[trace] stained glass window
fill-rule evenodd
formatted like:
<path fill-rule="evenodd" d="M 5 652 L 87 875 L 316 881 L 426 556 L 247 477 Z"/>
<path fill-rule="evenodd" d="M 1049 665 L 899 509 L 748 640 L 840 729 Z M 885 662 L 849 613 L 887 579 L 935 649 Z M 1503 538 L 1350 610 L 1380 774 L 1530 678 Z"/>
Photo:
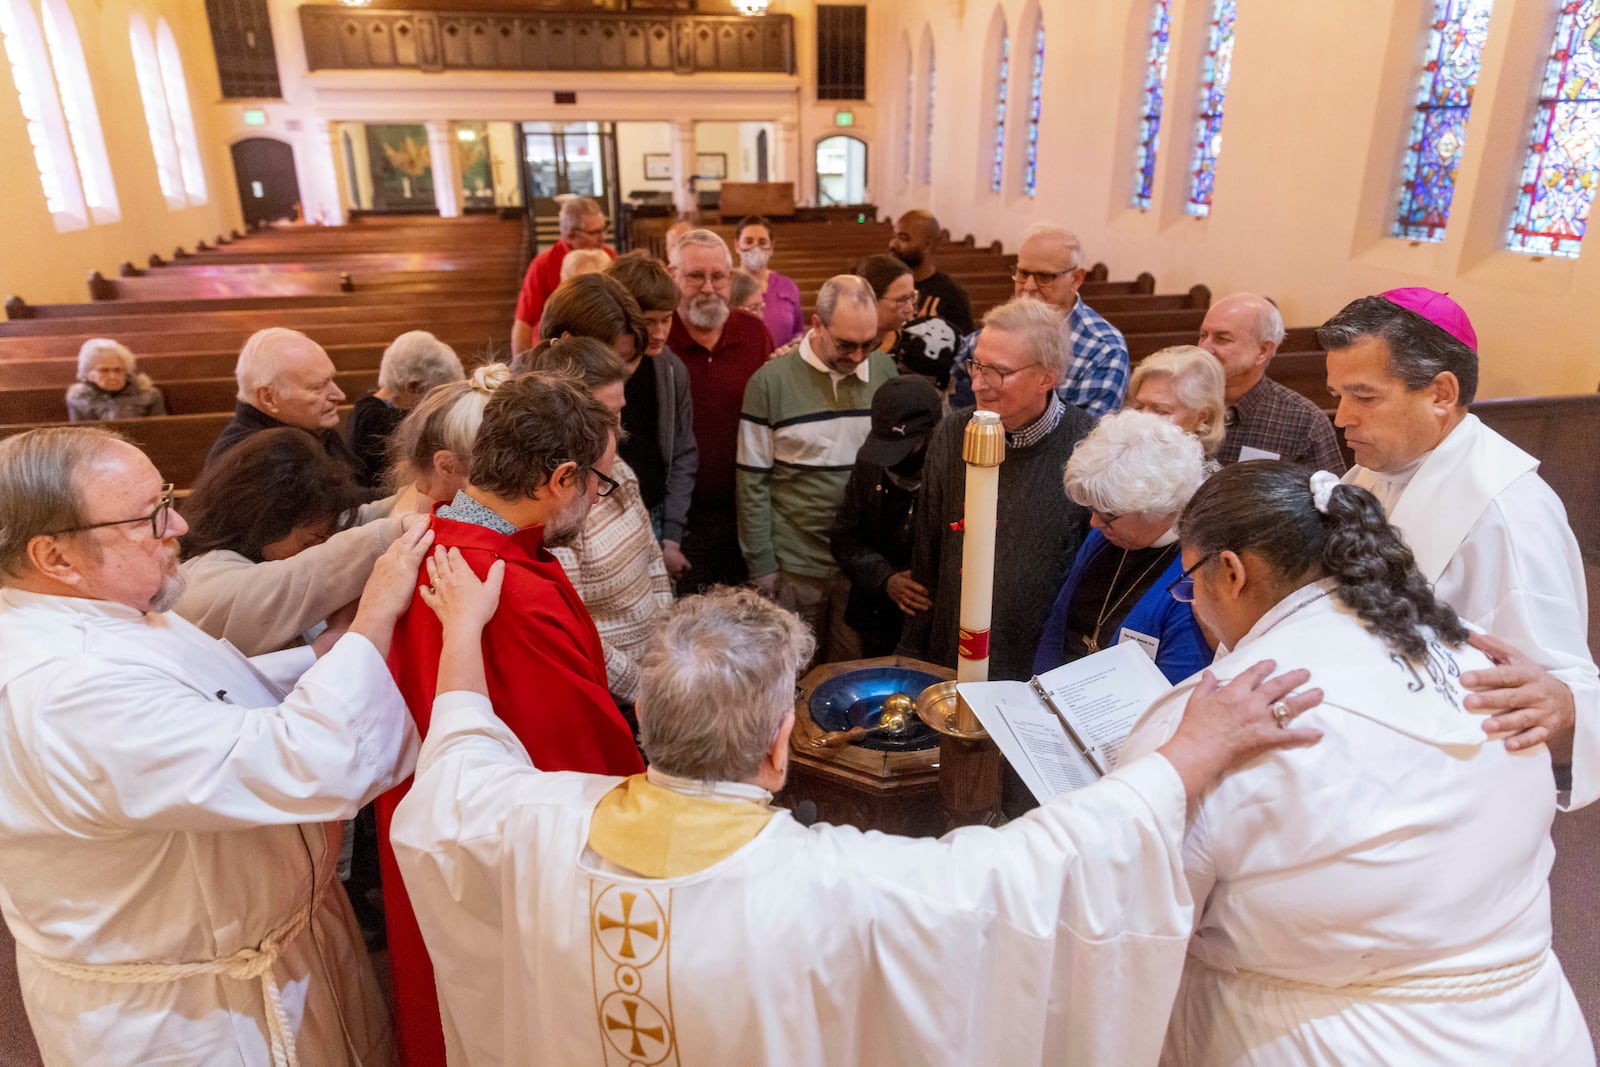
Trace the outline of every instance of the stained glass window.
<path fill-rule="evenodd" d="M 1023 177 L 1023 194 L 1030 197 L 1035 195 L 1037 180 L 1038 139 L 1042 101 L 1042 82 L 1044 62 L 1045 35 L 1041 16 L 1035 32 L 1030 90 L 1025 162 Z"/>
<path fill-rule="evenodd" d="M 1512 251 L 1577 257 L 1600 172 L 1600 0 L 1564 3 L 1560 10 L 1531 134 L 1529 148 L 1508 237 L 1508 246 Z"/>
<path fill-rule="evenodd" d="M 1007 89 L 1009 77 L 1009 35 L 1002 33 L 999 56 L 992 171 L 991 178 L 991 191 L 998 193 L 1002 188 L 1002 181 L 1005 143 L 1005 126 L 1007 103 Z"/>
<path fill-rule="evenodd" d="M 206 203 L 207 190 L 181 57 L 173 33 L 164 17 L 157 21 L 156 42 L 158 60 L 178 152 L 182 180 L 191 206 Z"/>
<path fill-rule="evenodd" d="M 927 92 L 925 142 L 923 160 L 922 184 L 931 184 L 934 152 L 935 108 L 936 95 L 935 90 L 935 51 L 930 37 L 926 43 L 927 57 Z"/>
<path fill-rule="evenodd" d="M 1402 172 L 1400 203 L 1392 235 L 1413 240 L 1442 241 L 1451 206 L 1456 172 L 1463 151 L 1467 122 L 1478 76 L 1482 49 L 1486 38 L 1493 0 L 1435 0 L 1433 21 L 1430 26 L 1425 62 L 1418 89 L 1409 145 Z"/>
<path fill-rule="evenodd" d="M 1143 92 L 1143 110 L 1136 152 L 1136 166 L 1132 205 L 1142 209 L 1150 208 L 1155 166 L 1164 99 L 1163 95 L 1168 62 L 1171 0 L 1153 0 L 1150 38 L 1146 61 L 1146 71 Z"/>
<path fill-rule="evenodd" d="M 914 77 L 913 58 L 909 41 L 905 40 L 903 46 L 903 63 L 905 71 L 905 90 L 901 123 L 901 142 L 902 184 L 909 186 L 912 179 L 912 135 L 914 100 Z"/>
<path fill-rule="evenodd" d="M 32 7 L 24 0 L 0 0 L 0 44 L 10 67 L 47 210 L 58 232 L 85 228 L 89 223 L 88 211 L 74 159 L 73 148 L 50 66 L 45 42 Z"/>
<path fill-rule="evenodd" d="M 1213 16 L 1210 22 L 1207 51 L 1205 55 L 1189 195 L 1186 210 L 1189 215 L 1202 216 L 1209 215 L 1213 196 L 1216 164 L 1220 152 L 1223 111 L 1233 55 L 1236 0 L 1214 0 Z"/>

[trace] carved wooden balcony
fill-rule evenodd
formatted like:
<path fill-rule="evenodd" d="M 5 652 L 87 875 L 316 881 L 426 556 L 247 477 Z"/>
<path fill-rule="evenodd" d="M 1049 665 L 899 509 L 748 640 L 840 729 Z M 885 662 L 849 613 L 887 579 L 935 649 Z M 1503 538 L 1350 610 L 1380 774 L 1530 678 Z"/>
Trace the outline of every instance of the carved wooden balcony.
<path fill-rule="evenodd" d="M 645 72 L 688 74 L 708 72 L 794 74 L 793 23 L 789 14 L 754 17 L 681 14 L 554 12 L 510 14 L 389 9 L 361 10 L 331 5 L 302 5 L 299 10 L 310 70 L 528 71 Z"/>

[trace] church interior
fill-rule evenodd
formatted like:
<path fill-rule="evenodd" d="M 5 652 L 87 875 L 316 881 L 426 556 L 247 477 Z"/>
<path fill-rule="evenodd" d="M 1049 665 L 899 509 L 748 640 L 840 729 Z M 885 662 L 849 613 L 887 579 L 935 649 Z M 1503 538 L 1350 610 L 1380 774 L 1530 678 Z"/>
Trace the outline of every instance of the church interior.
<path fill-rule="evenodd" d="M 119 339 L 166 392 L 168 414 L 118 425 L 183 492 L 199 477 L 211 442 L 233 414 L 235 358 L 246 336 L 272 325 L 301 329 L 327 349 L 347 398 L 375 388 L 384 347 L 402 330 L 430 329 L 471 367 L 512 357 L 509 328 L 529 259 L 556 240 L 560 200 L 586 195 L 603 207 L 609 246 L 665 256 L 667 228 L 684 219 L 730 238 L 743 215 L 772 219 L 773 269 L 796 280 L 808 318 L 823 282 L 887 246 L 904 212 L 929 210 L 943 231 L 938 264 L 970 293 L 975 318 L 1012 297 L 1011 266 L 1030 226 L 1057 223 L 1079 235 L 1088 272 L 1082 295 L 1125 335 L 1132 360 L 1194 340 L 1213 300 L 1241 290 L 1267 294 L 1289 328 L 1268 375 L 1330 411 L 1319 325 L 1356 297 L 1412 285 L 1443 291 L 1471 313 L 1482 361 L 1475 414 L 1539 459 L 1582 548 L 1592 619 L 1600 584 L 1600 354 L 1582 308 L 1600 309 L 1600 253 L 1581 244 L 1600 173 L 1600 4 L 1525 0 L 1098 0 L 255 0 L 0 0 L 6 78 L 0 78 L 0 221 L 0 438 L 66 420 L 61 400 L 86 337 Z M 797 755 L 788 796 L 832 818 L 922 834 L 939 830 L 916 805 L 935 803 L 939 748 L 887 745 Z M 1600 1036 L 1600 810 L 1557 815 L 1551 893 L 1555 948 L 1598 1043 Z M 36 1063 L 6 939 L 0 985 L 0 1065 Z M 849 695 L 837 672 L 821 668 L 803 686 Z M 844 724 L 802 721 L 807 742 Z"/>

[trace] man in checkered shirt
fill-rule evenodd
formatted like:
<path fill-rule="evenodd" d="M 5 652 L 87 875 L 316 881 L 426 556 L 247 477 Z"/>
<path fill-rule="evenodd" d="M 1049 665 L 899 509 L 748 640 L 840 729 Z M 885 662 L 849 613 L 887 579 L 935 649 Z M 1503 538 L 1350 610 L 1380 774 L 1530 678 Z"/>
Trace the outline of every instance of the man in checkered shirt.
<path fill-rule="evenodd" d="M 1122 333 L 1085 304 L 1078 292 L 1086 276 L 1081 246 L 1075 234 L 1054 224 L 1038 224 L 1029 229 L 1022 243 L 1012 275 L 1015 297 L 1039 299 L 1064 313 L 1070 333 L 1071 362 L 1056 393 L 1064 402 L 1077 406 L 1096 418 L 1121 409 L 1131 368 L 1127 345 Z M 952 408 L 974 404 L 969 367 L 980 331 L 967 335 L 959 349 L 953 373 Z"/>

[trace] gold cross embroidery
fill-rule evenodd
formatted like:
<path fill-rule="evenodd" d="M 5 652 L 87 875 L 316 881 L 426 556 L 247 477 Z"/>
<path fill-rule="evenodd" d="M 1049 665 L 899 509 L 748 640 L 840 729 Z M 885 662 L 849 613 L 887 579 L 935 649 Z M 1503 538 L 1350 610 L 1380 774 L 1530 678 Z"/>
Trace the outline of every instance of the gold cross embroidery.
<path fill-rule="evenodd" d="M 646 1053 L 640 1037 L 647 1037 L 659 1043 L 665 1043 L 665 1032 L 663 1027 L 641 1027 L 638 1023 L 638 1002 L 631 1000 L 623 1000 L 623 1007 L 628 1017 L 626 1021 L 607 1015 L 605 1020 L 608 1031 L 624 1030 L 629 1032 L 632 1040 L 631 1052 L 632 1056 L 642 1056 Z"/>
<path fill-rule="evenodd" d="M 654 920 L 637 924 L 631 923 L 631 913 L 636 897 L 635 893 L 623 892 L 619 894 L 622 904 L 622 916 L 620 920 L 601 914 L 598 919 L 597 928 L 599 933 L 618 928 L 623 929 L 623 938 L 619 955 L 629 959 L 637 958 L 633 949 L 632 934 L 636 932 L 655 941 L 659 935 L 658 923 Z"/>

